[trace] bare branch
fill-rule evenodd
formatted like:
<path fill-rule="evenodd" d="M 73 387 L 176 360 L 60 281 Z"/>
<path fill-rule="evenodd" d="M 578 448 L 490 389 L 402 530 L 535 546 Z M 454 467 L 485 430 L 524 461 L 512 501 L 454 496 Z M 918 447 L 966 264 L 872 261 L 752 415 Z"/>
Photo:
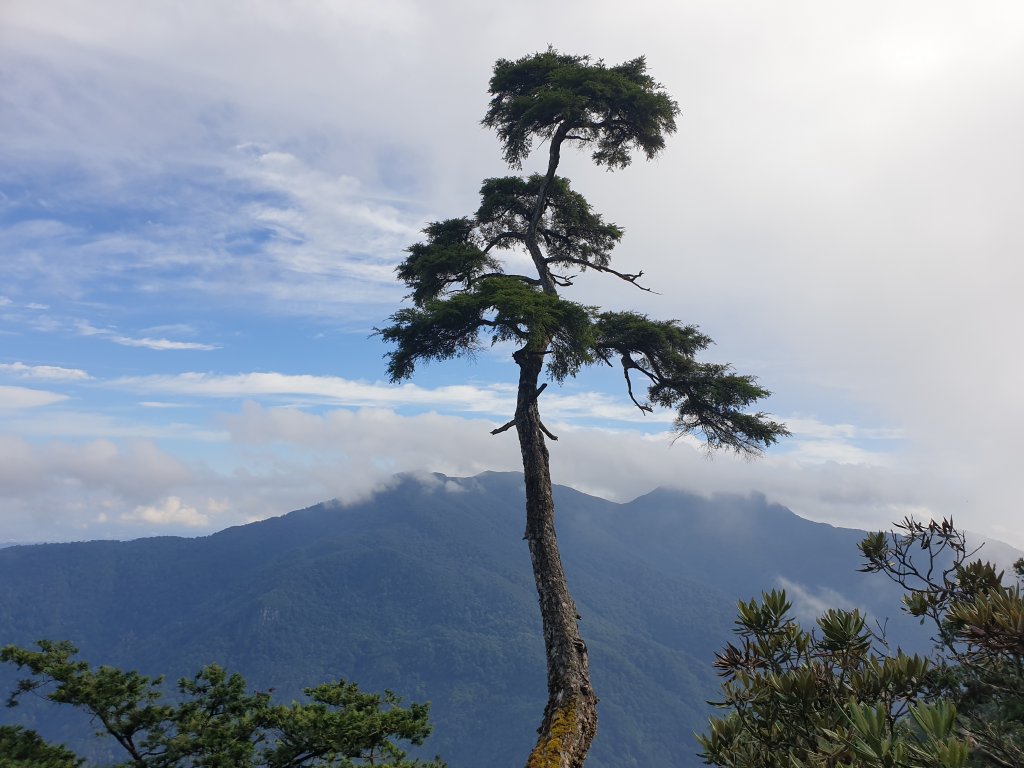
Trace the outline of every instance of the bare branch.
<path fill-rule="evenodd" d="M 629 397 L 640 410 L 645 413 L 652 413 L 653 410 L 650 405 L 642 404 L 635 398 L 631 384 L 631 381 L 629 375 L 629 367 L 624 364 L 623 369 L 624 377 L 626 381 Z"/>
<path fill-rule="evenodd" d="M 650 380 L 656 384 L 663 380 L 663 378 L 660 373 L 656 376 L 635 362 L 631 355 L 627 352 L 622 352 L 622 362 L 623 368 L 627 371 L 630 369 L 635 369 L 647 376 Z M 652 359 L 652 368 L 654 361 Z M 655 367 L 655 371 L 657 374 L 657 370 Z"/>
<path fill-rule="evenodd" d="M 501 426 L 491 431 L 491 435 L 496 435 L 504 432 L 516 425 L 518 420 L 516 417 Z M 546 381 L 545 383 L 541 384 L 534 394 L 532 400 L 536 400 L 548 385 Z M 541 428 L 545 434 L 553 440 L 557 440 L 558 438 L 552 434 L 541 424 Z"/>
<path fill-rule="evenodd" d="M 508 430 L 512 427 L 517 423 L 517 419 L 513 419 L 500 427 L 492 430 L 490 434 L 495 435 L 499 434 Z"/>
<path fill-rule="evenodd" d="M 556 263 L 571 263 L 580 265 L 587 268 L 606 273 L 611 274 L 623 280 L 632 284 L 636 287 L 641 290 L 659 295 L 657 291 L 639 284 L 638 281 L 643 275 L 643 270 L 635 274 L 629 273 L 623 273 L 609 267 L 590 262 L 584 259 L 565 257 L 551 257 L 545 260 L 545 264 Z"/>
<path fill-rule="evenodd" d="M 571 287 L 574 283 L 575 275 L 571 276 L 566 276 L 549 273 L 552 279 L 558 287 Z"/>
<path fill-rule="evenodd" d="M 557 441 L 559 438 L 555 435 L 549 431 L 543 423 L 543 422 L 538 421 L 539 426 L 542 431 L 547 437 L 553 441 Z"/>

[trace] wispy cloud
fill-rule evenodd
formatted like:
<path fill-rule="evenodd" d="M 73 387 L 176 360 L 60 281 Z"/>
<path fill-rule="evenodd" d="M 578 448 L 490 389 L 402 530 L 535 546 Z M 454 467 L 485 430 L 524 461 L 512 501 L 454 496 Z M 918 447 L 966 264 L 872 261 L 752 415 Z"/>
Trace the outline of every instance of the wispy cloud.
<path fill-rule="evenodd" d="M 8 373 L 22 378 L 48 380 L 63 380 L 67 381 L 86 380 L 92 377 L 84 370 L 56 366 L 38 365 L 28 365 L 21 362 L 16 362 L 11 364 L 0 364 L 0 373 Z"/>
<path fill-rule="evenodd" d="M 119 517 L 122 521 L 132 523 L 140 523 L 152 526 L 162 526 L 179 525 L 191 528 L 203 528 L 210 525 L 210 519 L 208 515 L 201 512 L 195 507 L 183 502 L 181 498 L 174 496 L 169 496 L 157 504 L 136 506 L 134 510 Z"/>
<path fill-rule="evenodd" d="M 355 380 L 342 377 L 262 372 L 231 374 L 188 372 L 179 374 L 124 377 L 107 382 L 109 386 L 132 392 L 200 398 L 224 398 L 268 400 L 285 405 L 316 404 L 361 408 L 436 409 L 446 412 L 489 415 L 503 424 L 515 411 L 515 391 L 512 385 L 501 383 L 482 385 L 467 384 L 427 387 L 411 383 L 396 385 L 378 381 Z M 830 463 L 884 465 L 890 461 L 890 444 L 900 438 L 897 430 L 834 425 L 806 416 L 793 419 L 795 437 L 779 447 L 779 452 L 801 463 Z M 598 391 L 575 389 L 545 392 L 544 413 L 549 425 L 561 429 L 585 426 L 663 432 L 673 420 L 674 412 L 663 410 L 650 414 L 642 413 L 622 397 Z"/>
<path fill-rule="evenodd" d="M 19 410 L 29 408 L 36 408 L 54 404 L 69 399 L 67 395 L 46 391 L 14 386 L 0 386 L 0 411 L 7 410 Z"/>
<path fill-rule="evenodd" d="M 204 439 L 191 428 L 150 428 L 151 440 L 132 439 L 145 433 L 137 423 L 69 423 L 69 419 L 31 419 L 32 439 L 0 435 L 0 493 L 7 494 L 5 520 L 22 538 L 138 535 L 142 532 L 213 530 L 294 509 L 335 497 L 348 501 L 365 496 L 397 472 L 435 471 L 454 476 L 472 475 L 485 470 L 521 470 L 521 458 L 514 434 L 490 435 L 498 419 L 447 415 L 432 411 L 403 416 L 391 408 L 339 408 L 322 412 L 250 401 L 213 417 L 222 432 L 210 435 L 201 454 L 184 462 L 158 448 L 154 440 Z M 563 424 L 558 427 L 559 441 L 551 446 L 554 481 L 621 502 L 664 484 L 703 494 L 761 492 L 808 518 L 868 529 L 883 528 L 909 510 L 928 517 L 956 513 L 958 522 L 974 528 L 976 518 L 951 504 L 950 484 L 930 474 L 868 464 L 805 463 L 790 455 L 771 455 L 754 464 L 725 453 L 709 459 L 696 442 L 672 442 L 670 433 L 600 429 Z M 198 521 L 187 509 L 209 518 L 208 528 L 187 528 L 187 519 Z M 45 534 L 39 534 L 37 510 L 51 510 Z M 230 499 L 230 508 L 212 509 L 206 499 Z M 814 611 L 813 598 L 829 598 L 808 590 L 807 611 Z M 89 439 L 89 434 L 125 435 L 119 439 Z M 1012 530 L 1005 537 L 1017 542 L 1024 531 Z M 180 507 L 166 505 L 170 496 L 180 499 Z"/>
<path fill-rule="evenodd" d="M 1019 528 L 1016 448 L 1024 423 L 1024 358 L 1016 353 L 1024 312 L 1018 293 L 1022 281 L 1019 175 L 1006 172 L 1024 160 L 1019 80 L 1024 4 L 959 4 L 947 13 L 927 13 L 928 3 L 798 4 L 751 13 L 766 33 L 742 41 L 753 68 L 737 57 L 736 15 L 728 4 L 658 9 L 667 22 L 653 30 L 641 12 L 625 20 L 614 3 L 593 3 L 584 18 L 571 6 L 532 1 L 481 10 L 452 0 L 343 3 L 252 1 L 229 18 L 208 4 L 6 0 L 0 68 L 5 74 L 0 121 L 0 316 L 8 363 L 37 361 L 33 334 L 74 335 L 73 317 L 109 330 L 107 360 L 86 360 L 91 344 L 51 358 L 99 376 L 110 370 L 151 373 L 143 349 L 179 350 L 232 338 L 230 324 L 277 313 L 362 328 L 383 317 L 403 293 L 390 272 L 424 220 L 471 213 L 481 177 L 507 173 L 492 133 L 477 129 L 493 58 L 536 49 L 526 10 L 542 10 L 560 47 L 618 60 L 647 52 L 653 71 L 685 107 L 684 130 L 659 162 L 608 175 L 575 153 L 565 155 L 565 170 L 603 213 L 628 229 L 616 263 L 646 272 L 661 294 L 615 293 L 626 286 L 579 278 L 582 301 L 701 322 L 727 359 L 774 390 L 773 411 L 822 415 L 788 420 L 796 436 L 765 461 L 720 479 L 723 487 L 753 476 L 762 490 L 810 515 L 878 518 L 909 504 L 968 510 L 979 529 Z M 570 388 L 543 396 L 545 417 L 560 422 L 562 462 L 595 488 L 614 492 L 682 475 L 677 464 L 644 453 L 665 423 L 633 413 L 614 398 Z M 235 397 L 264 402 L 461 411 L 507 420 L 512 396 L 499 388 L 331 390 L 293 381 L 275 395 L 235 381 Z M 102 429 L 57 409 L 34 409 L 4 420 L 40 440 L 50 431 Z M 224 333 L 215 337 L 173 328 L 200 297 L 217 297 L 203 308 Z M 137 407 L 110 434 L 153 427 L 161 412 Z M 268 478 L 302 498 L 311 477 L 297 461 L 295 478 Z M 236 370 L 254 370 L 278 353 L 271 341 L 255 361 L 232 355 Z M 701 483 L 731 463 L 685 466 Z M 502 29 L 508 47 L 499 53 L 479 29 Z M 130 401 L 174 401 L 178 392 L 155 389 Z M 469 428 L 432 426 L 442 438 L 461 438 Z M 393 441 L 425 422 L 403 421 L 387 437 Z M 276 343 L 293 343 L 297 329 L 283 326 Z M 434 461 L 435 444 L 423 440 L 421 462 Z M 455 35 L 465 44 L 439 49 L 435 40 Z M 909 467 L 919 487 L 910 488 L 896 470 Z M 158 506 L 169 490 L 132 502 Z M 452 450 L 481 451 L 481 442 L 454 443 Z M 182 503 L 203 511 L 199 496 L 181 494 Z M 967 393 L 992 405 L 971 408 Z M 44 504 L 24 504 L 27 520 Z M 57 396 L 20 394 L 12 402 Z"/>
<path fill-rule="evenodd" d="M 410 383 L 398 385 L 332 376 L 297 375 L 272 372 L 254 372 L 235 374 L 190 372 L 172 375 L 157 375 L 119 378 L 109 382 L 110 386 L 136 392 L 219 398 L 277 398 L 354 407 L 397 408 L 434 408 L 467 413 L 487 413 L 504 420 L 512 415 L 515 409 L 515 386 L 502 383 L 483 385 L 460 384 L 429 388 Z M 545 413 L 552 422 L 582 420 L 587 423 L 624 422 L 659 427 L 672 421 L 672 413 L 664 412 L 647 415 L 620 399 L 594 390 L 571 392 L 556 392 L 545 396 Z"/>
<path fill-rule="evenodd" d="M 788 427 L 794 435 L 807 438 L 826 439 L 842 438 L 847 439 L 870 439 L 893 440 L 901 439 L 905 437 L 903 430 L 891 428 L 874 428 L 847 423 L 833 424 L 827 423 L 813 417 L 803 415 L 789 416 L 786 422 Z"/>
<path fill-rule="evenodd" d="M 210 351 L 220 349 L 218 345 L 197 342 L 179 341 L 160 338 L 142 337 L 130 337 L 109 329 L 98 328 L 85 321 L 76 321 L 77 332 L 85 336 L 98 336 L 106 338 L 115 343 L 123 346 L 144 348 L 161 351 L 172 350 L 187 350 Z"/>
<path fill-rule="evenodd" d="M 395 385 L 347 379 L 342 377 L 286 374 L 271 372 L 256 372 L 237 374 L 222 374 L 189 372 L 173 375 L 159 375 L 119 378 L 109 382 L 109 386 L 130 391 L 203 397 L 243 399 L 269 397 L 287 398 L 354 407 L 398 407 L 402 406 L 443 407 L 472 412 L 503 413 L 514 411 L 515 389 L 504 384 L 485 387 L 458 385 L 428 388 L 412 384 Z"/>
<path fill-rule="evenodd" d="M 59 409 L 38 409 L 15 411 L 6 415 L 0 434 L 16 435 L 36 440 L 61 439 L 90 440 L 95 439 L 128 440 L 142 439 L 206 444 L 222 442 L 227 439 L 226 432 L 204 422 L 193 423 L 186 420 L 160 419 L 160 410 L 147 412 L 151 407 L 143 406 L 147 411 L 132 411 L 123 407 L 112 413 L 65 406 Z"/>
<path fill-rule="evenodd" d="M 847 598 L 837 591 L 826 587 L 809 586 L 780 576 L 776 582 L 785 591 L 793 607 L 793 612 L 797 619 L 809 627 L 814 626 L 816 619 L 831 609 L 836 608 L 850 610 L 858 608 L 864 613 L 864 607 L 853 605 L 851 600 Z"/>
<path fill-rule="evenodd" d="M 172 340 L 146 337 L 136 338 L 114 335 L 110 339 L 121 346 L 138 347 L 156 350 L 190 350 L 211 351 L 219 348 L 219 346 L 205 343 L 176 341 Z"/>

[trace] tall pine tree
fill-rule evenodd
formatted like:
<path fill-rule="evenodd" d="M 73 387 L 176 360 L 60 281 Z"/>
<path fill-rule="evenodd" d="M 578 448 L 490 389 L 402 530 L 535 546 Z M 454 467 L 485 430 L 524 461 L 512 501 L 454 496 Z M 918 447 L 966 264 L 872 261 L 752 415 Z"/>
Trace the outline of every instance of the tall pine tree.
<path fill-rule="evenodd" d="M 488 179 L 481 185 L 481 205 L 474 215 L 431 223 L 396 271 L 410 289 L 411 306 L 398 310 L 379 334 L 395 347 L 387 354 L 392 381 L 409 379 L 420 361 L 444 360 L 475 352 L 485 343 L 512 342 L 519 375 L 516 412 L 495 434 L 515 428 L 521 448 L 526 490 L 526 532 L 542 614 L 547 662 L 548 701 L 527 768 L 582 767 L 597 728 L 596 695 L 590 683 L 586 645 L 580 637 L 577 612 L 565 579 L 556 539 L 547 440 L 557 439 L 542 423 L 539 406 L 542 373 L 557 383 L 576 375 L 585 365 L 621 362 L 628 396 L 644 412 L 658 406 L 675 409 L 678 434 L 700 433 L 709 445 L 754 455 L 786 433 L 784 426 L 747 407 L 768 394 L 753 377 L 735 374 L 728 365 L 698 362 L 695 356 L 712 342 L 695 327 L 631 312 L 610 312 L 562 298 L 559 291 L 573 287 L 573 274 L 592 269 L 639 286 L 642 276 L 610 267 L 611 252 L 622 236 L 622 229 L 604 220 L 557 170 L 563 146 L 587 149 L 596 165 L 617 169 L 627 167 L 636 151 L 651 159 L 664 148 L 665 136 L 674 132 L 678 106 L 649 74 L 643 57 L 616 66 L 550 49 L 515 61 L 498 60 L 490 84 L 491 102 L 482 123 L 498 132 L 508 165 L 519 171 L 537 141 L 547 142 L 548 159 L 545 173 Z M 535 271 L 529 275 L 506 272 L 499 254 L 515 250 L 529 254 Z M 639 400 L 633 388 L 637 376 L 647 381 L 647 401 Z"/>

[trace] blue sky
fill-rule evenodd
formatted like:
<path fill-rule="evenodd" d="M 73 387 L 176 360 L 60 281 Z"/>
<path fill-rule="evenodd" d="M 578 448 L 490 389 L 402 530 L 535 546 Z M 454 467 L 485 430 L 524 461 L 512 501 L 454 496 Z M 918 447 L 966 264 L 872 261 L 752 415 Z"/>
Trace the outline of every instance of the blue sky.
<path fill-rule="evenodd" d="M 1023 319 L 1020 210 L 1024 195 L 1024 12 L 1018 4 L 793 2 L 770 7 L 748 2 L 612 3 L 325 2 L 7 1 L 0 19 L 0 542 L 204 533 L 332 498 L 360 499 L 400 471 L 470 474 L 519 466 L 514 436 L 488 434 L 513 411 L 511 348 L 494 348 L 474 361 L 424 367 L 409 385 L 385 381 L 382 342 L 370 335 L 403 299 L 392 270 L 427 221 L 472 213 L 481 179 L 506 173 L 496 138 L 480 126 L 492 62 L 553 46 L 618 62 L 641 54 L 683 109 L 678 131 L 659 160 L 607 174 L 570 155 L 562 169 L 603 215 L 627 231 L 614 259 L 624 271 L 644 270 L 657 296 L 587 275 L 571 298 L 699 324 L 717 342 L 709 355 L 755 375 L 775 393 L 765 406 L 795 433 L 758 462 L 704 455 L 694 440 L 670 441 L 670 413 L 643 417 L 625 398 L 617 371 L 595 369 L 544 397 L 542 410 L 561 439 L 552 449 L 555 481 L 618 500 L 669 484 L 704 493 L 759 491 L 812 519 L 873 529 L 907 514 L 949 516 L 973 530 L 1024 546 L 1014 461 L 1024 426 L 1019 349 Z"/>

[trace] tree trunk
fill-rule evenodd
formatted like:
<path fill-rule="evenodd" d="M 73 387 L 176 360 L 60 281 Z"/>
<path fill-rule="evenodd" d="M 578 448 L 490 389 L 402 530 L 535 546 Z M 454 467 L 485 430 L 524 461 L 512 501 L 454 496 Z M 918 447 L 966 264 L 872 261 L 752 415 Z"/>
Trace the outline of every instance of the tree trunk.
<path fill-rule="evenodd" d="M 544 349 L 529 345 L 515 354 L 520 371 L 516 416 L 516 426 L 521 448 L 525 478 L 527 523 L 525 537 L 529 546 L 542 616 L 547 666 L 548 699 L 537 742 L 526 764 L 526 768 L 582 768 L 597 726 L 596 696 L 590 684 L 587 649 L 579 634 L 578 615 L 564 575 L 554 529 L 554 510 L 548 455 L 537 402 L 539 378 L 544 359 Z"/>

